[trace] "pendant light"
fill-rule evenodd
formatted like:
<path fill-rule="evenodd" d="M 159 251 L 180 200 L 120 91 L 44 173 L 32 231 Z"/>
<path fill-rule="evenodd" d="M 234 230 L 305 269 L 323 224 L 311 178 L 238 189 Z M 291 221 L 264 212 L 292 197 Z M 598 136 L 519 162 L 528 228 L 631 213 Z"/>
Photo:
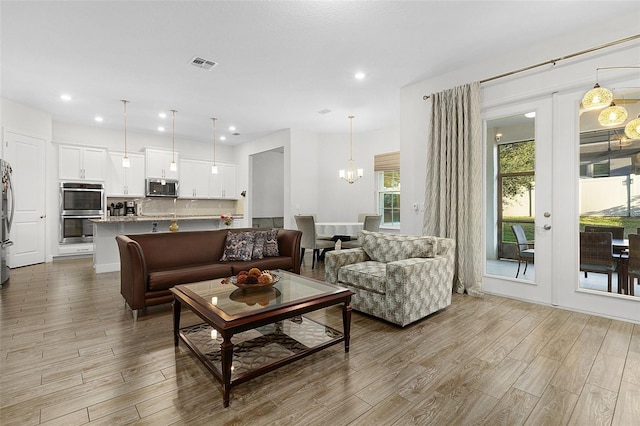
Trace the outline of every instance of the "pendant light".
<path fill-rule="evenodd" d="M 599 123 L 603 126 L 612 126 L 622 124 L 626 119 L 628 115 L 627 111 L 624 107 L 618 106 L 612 101 L 609 106 L 600 112 L 598 119 Z"/>
<path fill-rule="evenodd" d="M 356 168 L 355 163 L 352 157 L 352 138 L 353 140 L 352 131 L 352 121 L 354 117 L 353 115 L 348 116 L 350 123 L 350 155 L 347 166 L 346 170 L 343 169 L 339 171 L 339 177 L 344 180 L 351 184 L 363 177 L 363 168 Z"/>
<path fill-rule="evenodd" d="M 218 172 L 218 168 L 216 162 L 216 118 L 212 118 L 213 126 L 213 163 L 211 169 L 211 173 L 213 174 L 217 174 Z"/>
<path fill-rule="evenodd" d="M 175 161 L 175 116 L 176 110 L 171 110 L 172 114 L 172 161 L 170 164 L 170 171 L 177 171 L 177 165 Z"/>
<path fill-rule="evenodd" d="M 640 113 L 636 118 L 628 122 L 626 126 L 625 127 L 625 134 L 628 138 L 633 139 L 640 139 Z"/>
<path fill-rule="evenodd" d="M 127 105 L 128 101 L 124 99 L 120 101 L 123 103 L 124 109 L 124 154 L 122 160 L 122 167 L 127 168 L 131 167 L 130 166 L 130 161 L 127 155 Z"/>

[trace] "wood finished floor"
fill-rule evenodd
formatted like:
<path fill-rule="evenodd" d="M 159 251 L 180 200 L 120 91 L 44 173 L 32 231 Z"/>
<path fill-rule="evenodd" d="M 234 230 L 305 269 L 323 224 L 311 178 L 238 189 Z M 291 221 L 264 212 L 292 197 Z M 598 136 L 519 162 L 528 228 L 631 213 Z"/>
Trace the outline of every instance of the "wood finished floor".
<path fill-rule="evenodd" d="M 221 386 L 184 345 L 173 347 L 171 309 L 169 305 L 150 309 L 134 323 L 119 293 L 119 273 L 94 274 L 90 259 L 72 259 L 12 270 L 11 282 L 0 290 L 0 425 L 200 424 L 231 425 L 417 425 L 466 424 L 507 425 L 637 425 L 640 418 L 640 325 L 618 321 L 492 296 L 477 298 L 454 294 L 451 307 L 403 329 L 354 312 L 350 354 L 345 354 L 342 346 L 335 346 L 232 389 L 230 408 L 222 407 Z M 341 328 L 340 309 L 332 308 L 315 314 L 316 319 Z M 302 274 L 323 279 L 323 264 L 312 270 L 304 266 Z"/>

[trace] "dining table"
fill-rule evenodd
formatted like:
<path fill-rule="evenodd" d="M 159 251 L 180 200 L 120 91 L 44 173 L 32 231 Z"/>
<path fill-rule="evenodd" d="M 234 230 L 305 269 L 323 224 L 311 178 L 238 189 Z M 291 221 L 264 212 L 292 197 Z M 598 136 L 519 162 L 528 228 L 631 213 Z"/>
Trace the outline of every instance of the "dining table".
<path fill-rule="evenodd" d="M 348 236 L 352 239 L 357 239 L 358 233 L 359 231 L 363 230 L 364 226 L 362 222 L 315 222 L 316 234 L 320 237 Z"/>

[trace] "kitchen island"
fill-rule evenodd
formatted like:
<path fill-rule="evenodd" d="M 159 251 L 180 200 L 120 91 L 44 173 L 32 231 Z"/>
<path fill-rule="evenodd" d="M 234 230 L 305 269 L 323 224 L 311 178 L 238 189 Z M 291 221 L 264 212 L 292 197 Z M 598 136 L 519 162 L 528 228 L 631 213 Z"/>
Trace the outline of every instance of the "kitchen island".
<path fill-rule="evenodd" d="M 169 232 L 169 226 L 175 217 L 180 231 L 211 230 L 224 228 L 225 226 L 219 215 L 211 216 L 195 216 L 151 215 L 149 216 L 115 216 L 102 219 L 92 219 L 93 227 L 93 260 L 95 272 L 99 273 L 119 271 L 120 267 L 119 251 L 115 239 L 116 235 L 127 234 L 138 234 L 152 232 L 155 224 L 158 232 Z M 233 227 L 245 227 L 241 215 L 234 215 Z"/>

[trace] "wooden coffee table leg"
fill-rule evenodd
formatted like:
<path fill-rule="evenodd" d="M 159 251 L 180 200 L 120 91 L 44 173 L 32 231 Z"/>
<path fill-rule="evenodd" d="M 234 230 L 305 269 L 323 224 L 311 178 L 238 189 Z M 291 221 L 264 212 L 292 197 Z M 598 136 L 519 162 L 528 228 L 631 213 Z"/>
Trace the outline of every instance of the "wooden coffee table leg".
<path fill-rule="evenodd" d="M 224 392 L 223 401 L 225 408 L 229 406 L 230 395 L 231 385 L 231 372 L 233 353 L 233 349 L 234 345 L 231 341 L 231 336 L 224 335 L 223 338 L 224 339 L 221 345 L 222 370 L 223 382 L 223 394 Z"/>
<path fill-rule="evenodd" d="M 173 307 L 173 311 L 174 333 L 174 345 L 177 347 L 179 343 L 179 328 L 181 312 L 181 303 L 174 295 Z"/>
<path fill-rule="evenodd" d="M 347 300 L 343 306 L 343 328 L 345 348 L 345 352 L 349 352 L 350 338 L 351 309 L 350 300 Z"/>

